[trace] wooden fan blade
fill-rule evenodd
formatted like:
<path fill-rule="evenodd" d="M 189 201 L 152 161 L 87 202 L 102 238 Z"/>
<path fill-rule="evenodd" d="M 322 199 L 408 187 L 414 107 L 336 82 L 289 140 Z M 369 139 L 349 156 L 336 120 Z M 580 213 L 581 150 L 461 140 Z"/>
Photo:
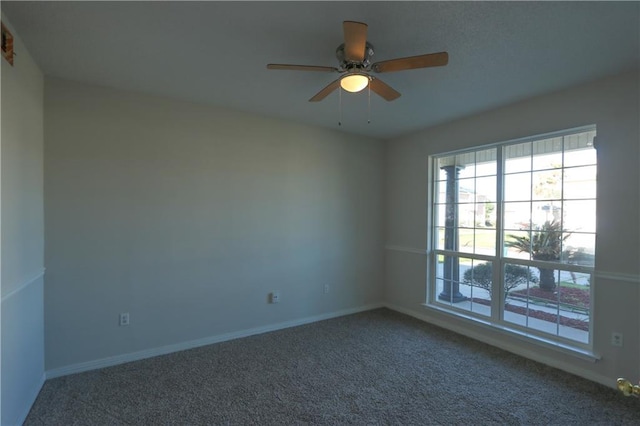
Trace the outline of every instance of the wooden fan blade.
<path fill-rule="evenodd" d="M 438 52 L 440 53 L 435 53 L 402 58 L 395 59 L 374 63 L 371 68 L 373 71 L 378 73 L 399 71 L 411 69 L 431 67 L 442 66 L 447 65 L 448 61 L 448 52 Z"/>
<path fill-rule="evenodd" d="M 373 77 L 370 82 L 370 89 L 377 94 L 383 98 L 388 101 L 392 101 L 396 99 L 401 96 L 401 94 L 379 79 Z"/>
<path fill-rule="evenodd" d="M 285 70 L 308 71 L 333 72 L 337 72 L 339 71 L 336 67 L 318 66 L 299 65 L 287 64 L 268 64 L 266 69 L 277 70 Z"/>
<path fill-rule="evenodd" d="M 364 61 L 367 36 L 367 24 L 353 21 L 344 21 L 343 26 L 345 45 L 344 49 L 346 61 L 360 62 Z"/>
<path fill-rule="evenodd" d="M 328 96 L 328 95 L 339 87 L 340 83 L 340 79 L 336 79 L 336 80 L 332 82 L 315 95 L 310 99 L 309 98 L 309 102 L 317 102 L 322 100 Z"/>

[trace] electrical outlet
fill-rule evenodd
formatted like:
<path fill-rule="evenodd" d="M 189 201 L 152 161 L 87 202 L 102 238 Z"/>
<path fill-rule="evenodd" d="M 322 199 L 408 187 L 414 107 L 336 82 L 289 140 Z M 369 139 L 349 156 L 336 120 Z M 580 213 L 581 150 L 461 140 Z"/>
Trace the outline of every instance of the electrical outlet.
<path fill-rule="evenodd" d="M 130 322 L 129 313 L 121 313 L 119 316 L 119 325 L 122 326 L 128 326 Z"/>
<path fill-rule="evenodd" d="M 280 295 L 279 291 L 275 291 L 271 293 L 270 297 L 270 301 L 272 304 L 279 303 L 280 301 Z"/>
<path fill-rule="evenodd" d="M 622 333 L 617 332 L 613 332 L 611 335 L 611 345 L 613 346 L 622 347 L 623 345 L 623 337 Z"/>
<path fill-rule="evenodd" d="M 328 294 L 330 290 L 330 288 L 329 284 L 325 284 L 324 287 L 324 294 Z"/>

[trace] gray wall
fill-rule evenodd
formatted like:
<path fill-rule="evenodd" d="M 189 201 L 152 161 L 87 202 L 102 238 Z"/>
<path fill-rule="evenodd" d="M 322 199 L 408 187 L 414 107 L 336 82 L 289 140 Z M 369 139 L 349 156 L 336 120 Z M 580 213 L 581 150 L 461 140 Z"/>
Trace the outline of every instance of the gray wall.
<path fill-rule="evenodd" d="M 45 185 L 47 290 L 45 296 L 46 343 L 46 368 L 54 375 L 90 368 L 133 354 L 133 358 L 156 348 L 178 349 L 184 343 L 349 311 L 378 304 L 382 302 L 384 149 L 383 142 L 227 110 L 47 78 L 45 88 Z M 267 296 L 273 289 L 282 292 L 280 304 L 267 304 Z M 130 312 L 131 326 L 118 327 L 118 313 Z M 331 286 L 328 294 L 323 293 L 325 283 Z"/>
<path fill-rule="evenodd" d="M 6 60 L 1 59 L 2 84 L 1 107 L 2 115 L 1 138 L 1 252 L 2 256 L 1 281 L 1 407 L 1 424 L 8 425 L 20 423 L 26 416 L 44 381 L 43 273 L 43 249 L 44 245 L 43 214 L 43 76 L 7 19 L 2 15 L 2 22 L 7 24 L 14 37 L 14 48 L 17 53 L 13 68 Z"/>
<path fill-rule="evenodd" d="M 640 320 L 638 307 L 640 299 L 639 159 L 639 143 L 638 71 L 525 101 L 436 127 L 388 143 L 387 173 L 388 213 L 387 235 L 385 301 L 392 307 L 530 357 L 612 386 L 619 375 L 634 378 L 640 377 Z M 596 363 L 576 358 L 561 351 L 544 348 L 477 325 L 465 323 L 456 318 L 423 307 L 426 297 L 426 275 L 427 159 L 432 154 L 581 126 L 597 124 L 598 172 L 597 240 L 596 278 L 594 285 L 594 351 L 603 358 Z M 610 342 L 611 331 L 623 332 L 624 348 L 611 347 Z"/>

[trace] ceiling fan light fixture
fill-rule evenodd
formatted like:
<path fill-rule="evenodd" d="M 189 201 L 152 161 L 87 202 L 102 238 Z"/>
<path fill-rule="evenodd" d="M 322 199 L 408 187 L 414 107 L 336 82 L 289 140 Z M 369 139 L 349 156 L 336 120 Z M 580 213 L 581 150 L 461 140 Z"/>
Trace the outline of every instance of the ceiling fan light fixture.
<path fill-rule="evenodd" d="M 317 102 L 324 99 L 335 90 L 340 88 L 352 93 L 359 92 L 368 87 L 369 93 L 373 92 L 387 101 L 393 101 L 402 95 L 371 73 L 385 73 L 424 68 L 443 66 L 448 65 L 448 52 L 441 52 L 391 59 L 371 64 L 370 60 L 374 53 L 373 47 L 367 40 L 367 23 L 352 21 L 343 21 L 343 27 L 344 43 L 340 44 L 336 50 L 336 57 L 339 63 L 339 67 L 286 64 L 267 64 L 267 69 L 280 70 L 311 71 L 338 73 L 342 75 L 334 80 L 309 99 L 309 102 Z"/>
<path fill-rule="evenodd" d="M 368 86 L 370 77 L 366 74 L 354 73 L 350 73 L 341 78 L 340 82 L 340 86 L 345 90 L 353 93 L 361 91 Z"/>

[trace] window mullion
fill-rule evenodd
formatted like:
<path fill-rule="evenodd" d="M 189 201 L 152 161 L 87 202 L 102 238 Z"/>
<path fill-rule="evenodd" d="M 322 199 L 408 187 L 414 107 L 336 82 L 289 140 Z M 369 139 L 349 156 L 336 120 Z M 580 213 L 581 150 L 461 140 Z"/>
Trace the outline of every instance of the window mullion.
<path fill-rule="evenodd" d="M 492 306 L 492 319 L 497 322 L 501 321 L 503 317 L 504 300 L 502 279 L 503 263 L 503 213 L 504 209 L 503 202 L 504 173 L 503 154 L 503 147 L 496 147 L 496 220 L 495 227 L 496 231 L 495 244 L 495 253 L 496 259 L 493 265 Z"/>
<path fill-rule="evenodd" d="M 437 177 L 438 169 L 436 166 L 437 157 L 432 157 L 427 165 L 428 173 L 428 187 L 430 191 L 428 194 L 428 211 L 431 213 L 427 215 L 427 251 L 428 251 L 426 272 L 427 282 L 432 284 L 427 286 L 427 301 L 431 304 L 435 299 L 436 291 L 435 287 L 436 271 L 436 264 L 437 264 L 435 252 L 437 248 L 437 238 L 438 209 L 434 208 L 438 199 L 437 189 L 438 181 Z"/>

